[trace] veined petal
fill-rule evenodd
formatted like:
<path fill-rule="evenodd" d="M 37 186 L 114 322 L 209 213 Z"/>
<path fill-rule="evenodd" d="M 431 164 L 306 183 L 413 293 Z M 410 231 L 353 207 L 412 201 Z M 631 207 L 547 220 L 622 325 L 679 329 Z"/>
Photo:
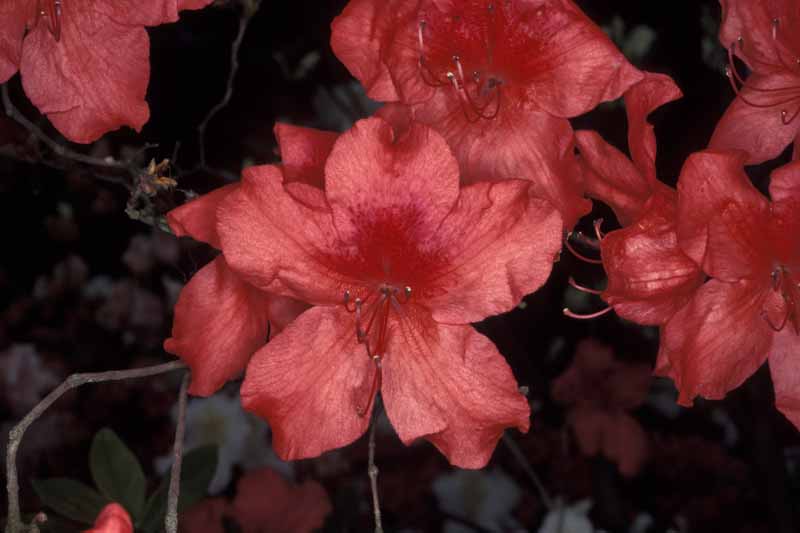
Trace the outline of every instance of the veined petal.
<path fill-rule="evenodd" d="M 758 212 L 768 210 L 768 200 L 757 191 L 744 171 L 743 166 L 746 156 L 743 152 L 719 152 L 710 150 L 693 154 L 687 159 L 681 171 L 677 188 L 678 192 L 678 200 L 677 233 L 680 245 L 684 252 L 697 263 L 705 267 L 708 239 L 708 227 L 711 219 L 729 203 L 739 203 L 744 208 Z"/>
<path fill-rule="evenodd" d="M 498 181 L 510 179 L 525 179 L 534 183 L 535 194 L 553 204 L 562 215 L 564 228 L 570 230 L 579 218 L 590 211 L 591 203 L 583 197 L 583 187 L 580 168 L 574 155 L 573 132 L 568 121 L 537 110 L 528 104 L 503 103 L 496 119 L 470 122 L 459 104 L 440 91 L 427 102 L 413 107 L 414 119 L 429 125 L 442 134 L 452 148 L 460 165 L 462 182 L 468 184 L 484 181 Z"/>
<path fill-rule="evenodd" d="M 178 237 L 189 236 L 196 240 L 209 244 L 217 249 L 221 248 L 219 236 L 216 229 L 217 215 L 217 210 L 220 204 L 228 195 L 239 187 L 238 182 L 221 187 L 188 202 L 168 212 L 166 216 L 169 226 Z"/>
<path fill-rule="evenodd" d="M 388 416 L 402 441 L 407 444 L 418 438 L 425 438 L 435 445 L 454 466 L 465 468 L 482 468 L 489 460 L 505 428 L 515 427 L 524 432 L 528 431 L 530 411 L 527 401 L 519 392 L 512 371 L 490 340 L 467 325 L 450 326 L 435 323 L 422 312 L 408 314 L 393 324 L 389 351 L 383 362 L 383 379 L 382 394 Z"/>
<path fill-rule="evenodd" d="M 96 0 L 93 7 L 96 11 L 104 14 L 120 24 L 134 26 L 154 26 L 166 23 L 176 22 L 178 18 L 178 12 L 182 10 L 194 10 L 203 8 L 211 4 L 214 0 L 149 0 L 145 1 L 137 0 Z"/>
<path fill-rule="evenodd" d="M 65 137 L 75 142 L 90 143 L 106 133 L 125 125 L 130 126 L 138 131 L 149 118 L 149 110 L 145 97 L 150 72 L 149 57 L 149 39 L 144 27 L 123 25 L 94 10 L 91 2 L 72 2 L 62 11 L 60 40 L 56 41 L 47 29 L 45 24 L 40 24 L 25 37 L 20 68 L 25 93 L 33 103 Z"/>
<path fill-rule="evenodd" d="M 790 326 L 774 334 L 769 357 L 769 365 L 775 393 L 775 405 L 795 427 L 800 428 L 800 371 L 797 364 L 797 357 L 800 352 L 800 339 Z"/>
<path fill-rule="evenodd" d="M 296 126 L 288 124 L 277 123 L 273 129 L 279 145 L 285 182 L 302 182 L 320 188 L 324 188 L 324 171 L 325 163 L 339 134 L 338 133 Z"/>
<path fill-rule="evenodd" d="M 634 85 L 625 93 L 624 98 L 628 122 L 628 144 L 632 159 L 641 173 L 651 182 L 656 180 L 656 140 L 653 126 L 647 121 L 648 115 L 666 103 L 679 99 L 683 96 L 681 91 L 671 77 L 663 74 L 644 72 L 644 79 Z"/>
<path fill-rule="evenodd" d="M 282 173 L 278 167 L 265 165 L 245 168 L 241 186 L 224 200 L 217 211 L 218 221 L 217 227 L 226 261 L 248 282 L 263 290 L 293 297 L 302 301 L 316 303 L 341 303 L 347 281 L 330 258 L 332 251 L 344 253 L 348 251 L 338 240 L 330 212 L 314 208 L 298 200 L 284 189 Z"/>
<path fill-rule="evenodd" d="M 680 394 L 678 401 L 681 405 L 691 405 L 694 397 L 698 395 L 710 399 L 721 399 L 729 391 L 739 386 L 763 364 L 769 352 L 773 334 L 761 312 L 767 293 L 761 285 L 747 281 L 729 283 L 713 279 L 703 285 L 687 305 L 676 313 L 666 324 L 662 331 L 661 343 L 669 353 L 668 360 Z"/>
<path fill-rule="evenodd" d="M 172 335 L 164 344 L 164 350 L 179 356 L 192 370 L 190 393 L 201 396 L 209 396 L 243 371 L 249 359 L 267 339 L 269 297 L 245 284 L 228 268 L 223 257 L 219 256 L 195 274 L 181 292 L 176 304 Z"/>
<path fill-rule="evenodd" d="M 757 207 L 737 202 L 730 202 L 719 207 L 720 212 L 713 216 L 707 227 L 708 241 L 704 269 L 709 275 L 724 281 L 735 281 L 745 278 L 767 280 L 773 268 L 773 245 L 770 233 L 771 222 L 769 208 Z"/>
<path fill-rule="evenodd" d="M 789 33 L 786 28 L 796 28 L 799 21 L 794 0 L 777 0 L 761 1 L 739 0 L 720 0 L 722 7 L 722 19 L 719 35 L 721 44 L 728 49 L 736 42 L 736 53 L 754 70 L 760 66 L 779 63 L 776 53 L 776 46 L 783 47 L 783 43 L 797 37 L 796 33 Z M 773 38 L 773 21 L 777 17 L 782 23 Z M 787 57 L 791 55 L 787 50 L 781 50 Z M 738 42 L 741 37 L 742 43 Z"/>
<path fill-rule="evenodd" d="M 459 194 L 459 176 L 458 165 L 444 139 L 428 127 L 415 122 L 400 136 L 395 135 L 390 124 L 379 117 L 357 122 L 350 130 L 339 137 L 327 161 L 325 169 L 325 191 L 332 210 L 336 227 L 343 239 L 353 238 L 372 220 L 390 218 L 395 221 L 402 221 L 406 232 L 424 238 L 432 228 L 436 228 L 452 208 Z"/>
<path fill-rule="evenodd" d="M 549 276 L 553 262 L 561 247 L 561 218 L 549 202 L 530 196 L 530 182 L 522 180 L 507 180 L 494 183 L 480 183 L 463 188 L 457 204 L 430 241 L 421 243 L 422 247 L 439 250 L 448 255 L 445 272 L 431 272 L 429 282 L 442 291 L 442 295 L 423 296 L 425 305 L 431 309 L 434 320 L 444 323 L 463 324 L 480 321 L 488 316 L 511 310 L 523 297 L 539 288 Z"/>
<path fill-rule="evenodd" d="M 380 52 L 383 40 L 391 33 L 391 26 L 399 3 L 394 1 L 376 2 L 372 0 L 351 0 L 340 15 L 331 23 L 331 47 L 337 57 L 364 86 L 369 97 L 378 101 L 389 102 L 399 99 L 387 67 L 382 61 Z"/>
<path fill-rule="evenodd" d="M 800 76 L 787 71 L 777 71 L 762 74 L 755 72 L 750 75 L 740 90 L 740 95 L 734 99 L 718 122 L 709 144 L 709 149 L 720 150 L 742 150 L 748 153 L 746 164 L 753 165 L 772 159 L 780 155 L 787 146 L 795 140 L 800 130 L 800 118 L 785 124 L 782 115 L 783 110 L 790 116 L 796 111 L 800 97 Z M 795 87 L 793 93 L 775 90 Z M 788 105 L 780 102 L 790 99 Z"/>
<path fill-rule="evenodd" d="M 19 67 L 22 51 L 22 46 L 26 23 L 34 10 L 33 3 L 28 0 L 6 0 L 0 3 L 0 84 L 4 83 L 16 73 Z"/>
<path fill-rule="evenodd" d="M 651 194 L 651 185 L 646 176 L 620 151 L 606 142 L 596 131 L 579 131 L 574 134 L 580 154 L 580 160 L 583 173 L 583 182 L 588 196 L 602 201 L 612 208 L 622 226 L 626 226 L 635 220 Z"/>
<path fill-rule="evenodd" d="M 595 24 L 570 0 L 540 0 L 530 3 L 525 9 L 523 26 L 530 33 L 533 45 L 527 54 L 521 55 L 525 70 L 529 75 L 530 95 L 541 108 L 555 116 L 572 117 L 588 112 L 601 102 L 616 99 L 630 87 L 642 79 L 644 74 L 630 64 L 599 27 Z"/>
<path fill-rule="evenodd" d="M 178 0 L 178 11 L 189 10 L 195 10 L 203 8 L 211 4 L 214 0 Z"/>
<path fill-rule="evenodd" d="M 769 189 L 772 200 L 773 230 L 773 240 L 779 259 L 785 264 L 800 265 L 800 249 L 797 245 L 797 237 L 800 233 L 800 161 L 794 161 L 773 171 L 771 175 Z"/>
<path fill-rule="evenodd" d="M 675 229 L 676 221 L 676 193 L 663 185 L 641 209 L 643 216 L 633 224 L 620 230 L 609 232 L 601 242 L 602 259 L 608 278 L 608 285 L 602 296 L 614 309 L 619 316 L 640 324 L 655 325 L 663 323 L 686 303 L 703 281 L 703 275 L 699 266 L 679 248 Z"/>
<path fill-rule="evenodd" d="M 353 442 L 365 432 L 370 422 L 370 412 L 374 402 L 369 401 L 375 365 L 367 355 L 364 345 L 356 342 L 354 317 L 341 306 L 331 307 L 322 306 L 306 311 L 258 352 L 250 361 L 241 390 L 242 401 L 245 408 L 268 420 L 273 431 L 273 446 L 277 454 L 285 461 L 317 456 L 327 451 Z"/>

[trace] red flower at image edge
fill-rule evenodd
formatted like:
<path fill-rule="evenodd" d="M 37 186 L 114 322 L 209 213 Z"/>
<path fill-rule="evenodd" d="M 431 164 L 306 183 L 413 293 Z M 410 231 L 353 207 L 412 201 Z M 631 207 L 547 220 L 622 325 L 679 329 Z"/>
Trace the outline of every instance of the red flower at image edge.
<path fill-rule="evenodd" d="M 578 344 L 572 365 L 551 384 L 552 397 L 555 401 L 569 406 L 568 421 L 574 432 L 578 444 L 583 454 L 591 456 L 601 453 L 616 464 L 623 475 L 631 477 L 638 473 L 648 454 L 648 444 L 647 435 L 637 420 L 627 413 L 643 403 L 647 395 L 651 379 L 651 371 L 648 364 L 626 364 L 614 358 L 611 348 L 593 339 L 584 339 Z"/>
<path fill-rule="evenodd" d="M 520 178 L 533 180 L 538 195 L 550 201 L 561 211 L 566 229 L 572 227 L 579 217 L 588 212 L 591 204 L 585 200 L 573 152 L 573 133 L 567 118 L 586 113 L 602 101 L 618 98 L 628 87 L 642 78 L 642 74 L 629 64 L 604 33 L 569 0 L 517 0 L 509 1 L 467 0 L 440 2 L 433 0 L 352 0 L 333 24 L 331 46 L 338 57 L 364 85 L 371 99 L 404 104 L 386 106 L 377 113 L 399 124 L 411 118 L 431 126 L 446 138 L 461 166 L 462 179 L 466 182 Z"/>
<path fill-rule="evenodd" d="M 133 533 L 134 530 L 132 521 L 126 510 L 120 505 L 116 503 L 110 503 L 104 507 L 98 516 L 92 529 L 86 530 L 82 533 Z"/>
<path fill-rule="evenodd" d="M 800 127 L 800 11 L 796 0 L 721 0 L 723 15 L 719 39 L 729 52 L 729 64 L 727 74 L 737 95 L 720 120 L 709 144 L 710 148 L 718 150 L 741 149 L 749 154 L 746 164 L 756 164 L 776 157 L 797 138 Z M 734 63 L 734 54 L 744 61 L 751 73 L 745 80 Z M 799 151 L 795 144 L 795 155 Z"/>
<path fill-rule="evenodd" d="M 770 188 L 771 202 L 756 190 L 742 168 L 748 156 L 742 152 L 724 152 L 706 151 L 689 156 L 679 179 L 678 237 L 681 246 L 712 279 L 700 287 L 689 303 L 668 321 L 662 331 L 659 359 L 662 363 L 660 372 L 673 378 L 680 393 L 679 404 L 690 405 L 695 396 L 718 399 L 738 386 L 768 359 L 774 387 L 777 408 L 800 428 L 800 374 L 796 360 L 800 347 L 800 195 L 800 163 L 791 163 L 772 172 Z"/>
<path fill-rule="evenodd" d="M 608 232 L 600 242 L 603 264 L 608 277 L 608 286 L 601 296 L 622 317 L 640 324 L 661 325 L 685 304 L 704 279 L 700 266 L 684 253 L 678 245 L 676 230 L 677 192 L 656 179 L 656 140 L 652 125 L 647 122 L 647 116 L 657 108 L 680 97 L 682 93 L 670 77 L 661 74 L 645 73 L 645 78 L 627 91 L 624 97 L 628 119 L 628 142 L 632 160 L 606 142 L 595 131 L 577 131 L 576 137 L 587 195 L 608 204 L 614 211 L 623 229 Z"/>
<path fill-rule="evenodd" d="M 76 142 L 86 143 L 94 141 L 107 132 L 128 124 L 138 131 L 149 118 L 149 109 L 144 99 L 149 79 L 149 38 L 144 26 L 153 26 L 178 20 L 178 10 L 198 9 L 210 4 L 212 0 L 3 0 L 0 4 L 0 83 L 4 83 L 19 70 L 26 95 L 65 137 Z"/>
<path fill-rule="evenodd" d="M 214 393 L 227 382 L 242 373 L 252 354 L 266 342 L 268 329 L 273 334 L 277 333 L 309 306 L 293 299 L 261 291 L 245 282 L 228 267 L 223 254 L 196 273 L 182 291 L 176 304 L 172 336 L 163 343 L 165 350 L 178 356 L 191 367 L 192 373 L 190 394 L 208 396 Z M 322 186 L 324 162 L 337 137 L 335 133 L 279 124 L 274 128 L 281 150 L 283 172 L 287 183 L 299 178 L 311 185 Z M 240 184 L 231 184 L 200 197 L 168 213 L 167 220 L 174 233 L 179 236 L 187 236 L 220 248 L 216 227 L 217 209 L 226 197 L 239 188 Z"/>
<path fill-rule="evenodd" d="M 285 184 L 280 166 L 251 167 L 244 171 L 242 185 L 219 205 L 217 227 L 226 261 L 243 279 L 261 289 L 314 304 L 255 354 L 249 364 L 241 391 L 244 407 L 268 419 L 274 433 L 273 446 L 280 457 L 287 460 L 314 456 L 355 441 L 367 429 L 376 394 L 380 392 L 389 418 L 404 444 L 421 437 L 430 440 L 454 465 L 473 468 L 484 467 L 505 427 L 528 430 L 530 410 L 509 367 L 490 340 L 476 332 L 469 324 L 508 310 L 546 281 L 560 247 L 561 219 L 549 203 L 533 196 L 526 180 L 509 180 L 460 188 L 457 163 L 442 137 L 419 123 L 397 136 L 383 119 L 362 120 L 337 140 L 325 165 L 325 191 L 302 183 Z"/>
<path fill-rule="evenodd" d="M 235 499 L 231 502 L 223 498 L 205 499 L 180 515 L 180 531 L 187 533 L 226 533 L 222 523 L 226 518 L 235 522 L 242 533 L 309 533 L 323 527 L 326 516 L 333 510 L 330 500 L 322 485 L 314 481 L 308 481 L 296 486 L 288 482 L 277 473 L 268 467 L 246 472 L 237 483 Z"/>

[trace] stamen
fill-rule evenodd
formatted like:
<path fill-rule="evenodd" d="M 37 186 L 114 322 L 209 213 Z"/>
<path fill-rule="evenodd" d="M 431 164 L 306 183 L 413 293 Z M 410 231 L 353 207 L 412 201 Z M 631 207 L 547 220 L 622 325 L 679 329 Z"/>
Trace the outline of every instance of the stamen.
<path fill-rule="evenodd" d="M 594 220 L 593 225 L 598 241 L 601 241 L 605 238 L 605 234 L 601 231 L 601 226 L 604 220 L 603 218 L 599 218 Z"/>
<path fill-rule="evenodd" d="M 593 259 L 585 256 L 573 248 L 569 241 L 570 237 L 572 236 L 572 232 L 570 232 L 564 242 L 566 248 L 577 258 L 585 262 L 592 264 L 603 264 L 602 260 L 598 259 Z"/>
<path fill-rule="evenodd" d="M 578 290 L 587 293 L 597 295 L 601 295 L 603 291 L 586 287 L 581 285 L 576 282 L 571 275 L 568 280 L 569 285 Z"/>
<path fill-rule="evenodd" d="M 762 309 L 761 314 L 762 318 L 766 321 L 770 328 L 776 332 L 780 332 L 785 326 L 791 313 L 791 308 L 787 305 L 786 312 L 779 326 L 775 326 L 771 320 L 768 313 Z"/>
<path fill-rule="evenodd" d="M 368 414 L 381 387 L 382 381 L 382 359 L 380 355 L 376 355 L 372 357 L 372 359 L 375 365 L 375 372 L 369 394 L 368 400 L 366 405 L 364 408 L 358 407 L 356 409 L 358 416 L 362 418 Z"/>
<path fill-rule="evenodd" d="M 606 314 L 612 310 L 613 308 L 610 306 L 606 308 L 594 313 L 588 314 L 578 314 L 571 311 L 567 308 L 564 308 L 562 311 L 565 316 L 572 318 L 584 320 L 592 319 Z"/>
<path fill-rule="evenodd" d="M 38 23 L 39 18 L 46 18 L 47 20 L 48 30 L 57 42 L 60 41 L 61 30 L 62 0 L 37 0 L 37 14 L 36 23 Z M 42 6 L 42 2 L 45 2 L 45 7 Z"/>

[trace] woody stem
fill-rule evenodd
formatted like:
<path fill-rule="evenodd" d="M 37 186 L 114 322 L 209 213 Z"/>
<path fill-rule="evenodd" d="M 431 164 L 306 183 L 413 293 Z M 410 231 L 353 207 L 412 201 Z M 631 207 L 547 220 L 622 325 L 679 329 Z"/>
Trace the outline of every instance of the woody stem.
<path fill-rule="evenodd" d="M 383 529 L 382 522 L 377 483 L 377 479 L 379 471 L 375 463 L 375 431 L 377 419 L 377 415 L 375 415 L 370 426 L 369 442 L 368 449 L 368 475 L 370 480 L 370 484 L 372 496 L 374 517 L 375 521 L 375 533 L 383 533 Z M 376 408 L 375 413 L 379 412 Z"/>

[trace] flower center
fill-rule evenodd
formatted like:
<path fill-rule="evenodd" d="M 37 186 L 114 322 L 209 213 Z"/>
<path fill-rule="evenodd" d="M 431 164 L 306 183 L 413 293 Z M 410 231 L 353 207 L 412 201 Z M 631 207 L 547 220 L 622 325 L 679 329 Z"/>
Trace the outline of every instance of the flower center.
<path fill-rule="evenodd" d="M 41 19 L 45 19 L 47 25 L 47 29 L 57 42 L 60 40 L 61 32 L 62 0 L 36 0 L 36 8 L 33 23 L 28 29 L 32 29 L 36 27 Z"/>
<path fill-rule="evenodd" d="M 734 54 L 737 47 L 744 52 L 745 43 L 743 37 L 739 36 L 728 48 L 728 65 L 726 69 L 726 74 L 734 91 L 748 106 L 759 108 L 767 108 L 776 107 L 780 108 L 781 121 L 785 125 L 792 123 L 800 114 L 800 82 L 781 87 L 761 87 L 751 84 L 746 87 L 754 94 L 747 97 L 743 95 L 739 86 L 744 85 L 745 81 L 739 73 L 734 63 Z M 774 59 L 772 63 L 753 57 L 749 58 L 756 70 L 771 71 L 782 71 L 800 77 L 800 57 L 789 55 L 788 58 L 785 51 L 787 47 L 781 45 L 779 41 L 780 29 L 780 19 L 775 17 L 772 21 L 772 38 L 770 43 Z"/>
<path fill-rule="evenodd" d="M 344 294 L 344 304 L 346 309 L 355 315 L 356 338 L 358 343 L 364 344 L 368 357 L 374 362 L 375 370 L 368 398 L 365 406 L 357 409 L 359 416 L 365 416 L 369 411 L 380 388 L 382 375 L 381 365 L 387 349 L 389 316 L 392 310 L 401 312 L 401 306 L 407 303 L 411 297 L 412 289 L 407 286 L 401 290 L 393 285 L 384 283 L 378 286 L 376 290 L 369 292 L 364 298 L 358 297 L 354 298 L 348 289 Z"/>
<path fill-rule="evenodd" d="M 762 315 L 772 329 L 777 332 L 782 330 L 788 322 L 791 322 L 796 335 L 800 335 L 800 285 L 795 278 L 791 271 L 786 267 L 782 265 L 774 269 L 771 274 L 773 292 L 780 293 L 783 304 L 782 317 L 777 324 L 771 319 L 767 310 L 762 310 Z"/>
<path fill-rule="evenodd" d="M 495 40 L 494 35 L 495 19 L 495 7 L 491 1 L 478 17 L 483 19 L 488 14 L 487 20 L 464 20 L 461 15 L 447 15 L 436 21 L 436 27 L 441 26 L 434 36 L 434 26 L 424 19 L 418 20 L 418 64 L 420 75 L 424 83 L 433 87 L 443 87 L 453 91 L 468 121 L 475 122 L 482 119 L 489 120 L 493 119 L 498 115 L 501 104 L 501 89 L 504 80 L 495 72 L 494 56 Z"/>

